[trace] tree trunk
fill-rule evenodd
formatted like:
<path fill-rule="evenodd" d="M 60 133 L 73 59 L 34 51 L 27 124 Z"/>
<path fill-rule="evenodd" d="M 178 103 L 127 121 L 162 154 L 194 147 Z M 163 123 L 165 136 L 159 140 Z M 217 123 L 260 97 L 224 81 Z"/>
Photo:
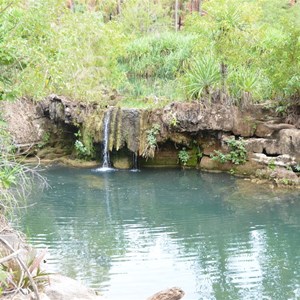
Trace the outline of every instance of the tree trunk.
<path fill-rule="evenodd" d="M 201 10 L 202 4 L 202 0 L 199 0 L 199 3 L 198 10 L 200 17 L 202 14 L 202 8 Z"/>
<path fill-rule="evenodd" d="M 67 0 L 67 6 L 70 10 L 74 12 L 75 10 L 75 4 L 73 0 Z"/>
<path fill-rule="evenodd" d="M 117 0 L 117 14 L 121 14 L 121 0 Z"/>
<path fill-rule="evenodd" d="M 175 0 L 175 31 L 179 30 L 178 29 L 178 12 L 179 0 Z"/>

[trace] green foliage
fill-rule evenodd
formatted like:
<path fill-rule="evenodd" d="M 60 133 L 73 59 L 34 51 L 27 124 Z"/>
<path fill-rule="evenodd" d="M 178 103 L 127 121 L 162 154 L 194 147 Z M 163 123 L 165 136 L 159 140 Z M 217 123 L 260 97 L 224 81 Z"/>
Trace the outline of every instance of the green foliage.
<path fill-rule="evenodd" d="M 74 13 L 66 8 L 64 1 L 57 0 L 53 1 L 47 0 L 45 1 L 36 1 L 26 6 L 22 6 L 22 1 L 13 4 L 1 14 L 0 39 L 1 46 L 0 61 L 0 66 L 3 71 L 1 81 L 3 100 L 11 97 L 27 95 L 40 98 L 54 92 L 86 100 L 99 98 L 104 88 L 108 83 L 112 89 L 125 78 L 118 70 L 117 57 L 122 51 L 122 46 L 125 38 L 117 24 L 111 23 L 104 26 L 100 12 L 81 11 Z"/>
<path fill-rule="evenodd" d="M 0 265 L 0 288 L 3 292 L 8 294 L 16 291 L 19 287 L 23 289 L 23 291 L 31 292 L 35 290 L 34 289 L 31 281 L 27 272 L 29 272 L 31 278 L 34 282 L 37 288 L 41 288 L 48 284 L 48 274 L 41 270 L 41 264 L 44 258 L 46 252 L 44 251 L 38 255 L 34 249 L 26 253 L 26 261 L 22 260 L 23 264 L 19 262 L 15 261 L 15 258 L 9 260 L 1 264 Z"/>
<path fill-rule="evenodd" d="M 45 132 L 42 137 L 42 139 L 37 146 L 39 147 L 37 148 L 42 148 L 44 147 L 49 143 L 50 139 L 50 134 L 49 132 Z"/>
<path fill-rule="evenodd" d="M 219 151 L 215 150 L 215 154 L 212 157 L 212 159 L 221 163 L 231 162 L 232 163 L 237 165 L 246 163 L 247 157 L 247 151 L 245 147 L 245 142 L 241 137 L 237 140 L 233 138 L 226 141 L 228 145 L 229 149 L 229 153 L 225 154 Z"/>
<path fill-rule="evenodd" d="M 9 1 L 3 0 L 0 4 L 0 99 L 13 99 L 24 95 L 39 99 L 51 93 L 61 94 L 86 101 L 97 100 L 104 103 L 110 92 L 122 95 L 126 100 L 120 104 L 139 106 L 148 106 L 148 99 L 162 99 L 149 104 L 155 106 L 166 100 L 180 100 L 184 95 L 194 99 L 205 98 L 210 100 L 212 93 L 220 90 L 235 103 L 262 101 L 268 99 L 289 101 L 300 96 L 299 80 L 300 76 L 300 5 L 289 7 L 286 0 L 262 1 L 242 0 L 219 0 L 203 1 L 202 7 L 208 14 L 201 17 L 197 14 L 187 14 L 183 4 L 180 13 L 184 21 L 183 31 L 173 32 L 174 2 L 167 0 L 156 2 L 141 0 L 132 0 L 116 2 L 110 0 L 96 1 L 76 0 L 74 10 L 67 9 L 64 0 Z"/>
<path fill-rule="evenodd" d="M 299 67 L 300 43 L 299 39 L 300 17 L 300 9 L 299 5 L 289 8 L 286 1 L 275 0 L 276 5 L 265 0 L 256 1 L 221 0 L 223 1 L 205 1 L 202 8 L 208 12 L 207 16 L 201 18 L 196 15 L 188 17 L 185 23 L 185 30 L 198 36 L 198 42 L 194 48 L 195 57 L 208 50 L 212 52 L 216 60 L 226 66 L 226 72 L 223 76 L 223 82 L 226 91 L 238 104 L 243 94 L 249 95 L 249 101 L 260 101 L 266 99 L 287 99 L 292 96 L 299 96 Z"/>
<path fill-rule="evenodd" d="M 159 134 L 160 130 L 160 125 L 158 124 L 154 124 L 151 128 L 146 131 L 146 143 L 145 148 L 142 154 L 142 156 L 146 158 L 147 160 L 149 157 L 153 158 L 155 154 L 155 151 L 157 147 L 157 135 Z"/>
<path fill-rule="evenodd" d="M 177 127 L 177 126 L 179 123 L 178 118 L 177 120 L 176 111 L 175 113 L 173 112 L 169 112 L 171 113 L 170 126 L 173 127 Z"/>
<path fill-rule="evenodd" d="M 230 169 L 229 172 L 231 175 L 235 175 L 236 171 L 235 169 Z"/>
<path fill-rule="evenodd" d="M 182 150 L 179 151 L 178 156 L 180 163 L 184 166 L 186 166 L 187 163 L 190 158 L 190 156 L 185 147 L 183 147 Z"/>
<path fill-rule="evenodd" d="M 268 168 L 272 170 L 275 170 L 276 167 L 274 159 L 271 159 L 268 164 Z"/>
<path fill-rule="evenodd" d="M 199 99 L 203 96 L 210 96 L 213 90 L 219 88 L 221 81 L 221 74 L 219 65 L 211 55 L 207 56 L 204 56 L 193 62 L 190 68 L 186 73 L 186 89 L 188 97 L 192 99 Z"/>
<path fill-rule="evenodd" d="M 123 24 L 125 32 L 133 32 L 137 34 L 143 34 L 151 32 L 162 32 L 167 30 L 171 28 L 172 24 L 172 17 L 168 11 L 171 3 L 171 1 L 167 0 L 162 0 L 158 2 L 151 1 L 145 0 L 129 0 L 124 2 L 121 13 L 117 18 L 118 21 Z"/>
<path fill-rule="evenodd" d="M 88 156 L 88 151 L 87 149 L 81 141 L 77 140 L 76 140 L 74 145 L 75 147 L 76 152 L 79 158 L 86 158 L 87 154 Z"/>
<path fill-rule="evenodd" d="M 154 124 L 150 129 L 146 131 L 147 135 L 147 143 L 150 147 L 155 146 L 157 145 L 157 141 L 156 137 L 157 135 L 160 131 L 160 125 L 156 124 Z"/>
<path fill-rule="evenodd" d="M 220 151 L 219 150 L 215 150 L 214 153 L 213 157 L 212 155 L 212 160 L 217 161 L 223 164 L 229 161 L 230 161 L 230 156 L 228 154 L 224 154 Z"/>
<path fill-rule="evenodd" d="M 172 100 L 178 100 L 182 99 L 182 94 L 178 85 L 177 79 L 171 80 L 156 78 L 148 78 L 132 77 L 134 78 L 129 78 L 127 84 L 119 91 L 124 94 L 124 98 L 120 102 L 121 105 L 126 107 L 147 108 L 158 107 L 162 107 L 168 103 Z"/>
<path fill-rule="evenodd" d="M 76 138 L 77 138 L 74 145 L 77 156 L 81 159 L 88 159 L 92 157 L 93 153 L 93 147 L 92 142 L 89 138 L 88 140 L 85 134 L 83 137 L 80 130 L 76 133 L 75 134 Z"/>
<path fill-rule="evenodd" d="M 195 39 L 195 36 L 189 34 L 183 35 L 172 32 L 165 32 L 163 33 L 150 34 L 134 40 L 127 45 L 125 54 L 122 58 L 121 61 L 129 77 L 144 77 L 148 78 L 153 77 L 165 79 L 174 79 L 179 71 L 181 72 L 186 60 L 190 57 L 193 43 Z"/>
<path fill-rule="evenodd" d="M 297 172 L 300 172 L 300 164 L 298 164 L 294 166 L 294 170 Z"/>

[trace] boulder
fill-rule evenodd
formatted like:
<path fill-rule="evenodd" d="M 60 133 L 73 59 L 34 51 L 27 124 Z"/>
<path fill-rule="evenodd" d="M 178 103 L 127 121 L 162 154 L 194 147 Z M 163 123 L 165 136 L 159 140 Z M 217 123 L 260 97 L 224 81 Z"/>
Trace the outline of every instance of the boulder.
<path fill-rule="evenodd" d="M 174 287 L 169 289 L 161 291 L 148 298 L 147 300 L 180 300 L 185 294 L 183 290 L 177 287 Z"/>
<path fill-rule="evenodd" d="M 25 150 L 37 144 L 43 140 L 43 138 L 52 127 L 50 120 L 42 115 L 40 111 L 34 102 L 26 98 L 22 98 L 13 102 L 8 102 L 6 101 L 2 102 L 0 107 L 2 114 L 2 116 L 7 123 L 8 129 L 13 138 L 14 143 L 16 147 Z"/>
<path fill-rule="evenodd" d="M 273 134 L 274 130 L 268 127 L 266 123 L 262 122 L 263 123 L 258 123 L 256 127 L 255 134 L 255 136 L 263 138 L 268 137 L 269 137 Z"/>
<path fill-rule="evenodd" d="M 276 156 L 277 157 L 268 156 L 262 153 L 254 153 L 250 155 L 250 159 L 260 164 L 276 166 L 285 167 L 289 166 L 293 166 L 297 164 L 297 162 L 294 156 L 287 155 L 287 154 Z"/>
<path fill-rule="evenodd" d="M 233 107 L 231 116 L 229 116 L 233 121 L 233 125 L 232 132 L 236 135 L 244 137 L 249 137 L 253 136 L 256 128 L 256 121 L 255 117 L 251 114 L 246 112 L 243 112 L 236 107 Z"/>
<path fill-rule="evenodd" d="M 113 164 L 114 168 L 119 169 L 131 169 L 133 166 L 132 159 L 129 158 L 129 156 L 125 156 L 119 157 L 119 156 L 111 159 Z"/>
<path fill-rule="evenodd" d="M 49 278 L 49 285 L 45 286 L 44 293 L 50 300 L 91 300 L 102 299 L 101 297 L 96 295 L 93 291 L 87 288 L 77 281 L 68 277 L 60 275 L 51 275 Z"/>
<path fill-rule="evenodd" d="M 233 168 L 231 163 L 225 163 L 223 164 L 211 159 L 210 157 L 205 156 L 201 159 L 200 164 L 200 169 L 211 171 L 228 171 Z"/>
<path fill-rule="evenodd" d="M 282 154 L 291 154 L 296 156 L 299 161 L 300 159 L 300 129 L 299 129 L 293 128 L 295 129 L 284 129 L 280 130 L 279 135 L 278 142 L 278 146 L 281 151 Z"/>
<path fill-rule="evenodd" d="M 274 182 L 277 186 L 283 187 L 285 186 L 300 187 L 300 179 L 294 172 L 282 167 L 277 167 L 274 169 L 269 169 L 271 168 L 259 170 L 256 171 L 256 177 L 270 180 Z"/>

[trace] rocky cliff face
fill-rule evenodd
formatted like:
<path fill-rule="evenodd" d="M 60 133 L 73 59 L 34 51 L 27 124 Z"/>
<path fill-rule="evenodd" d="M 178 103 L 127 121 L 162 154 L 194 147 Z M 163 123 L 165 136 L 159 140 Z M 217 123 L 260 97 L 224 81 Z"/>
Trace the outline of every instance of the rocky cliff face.
<path fill-rule="evenodd" d="M 129 168 L 132 160 L 127 158 L 130 153 L 138 154 L 140 165 L 175 166 L 181 162 L 178 156 L 180 151 L 188 152 L 188 158 L 185 162 L 185 166 L 196 167 L 207 170 L 217 170 L 230 171 L 242 174 L 249 175 L 256 173 L 260 169 L 267 169 L 272 170 L 277 167 L 282 167 L 297 171 L 300 164 L 300 110 L 294 110 L 293 117 L 278 117 L 274 110 L 262 105 L 255 105 L 242 110 L 234 106 L 226 106 L 219 104 L 205 106 L 198 102 L 183 102 L 173 103 L 161 109 L 146 110 L 136 109 L 127 109 L 115 107 L 100 108 L 97 103 L 82 103 L 73 101 L 64 97 L 53 95 L 37 104 L 22 100 L 15 104 L 4 104 L 5 115 L 17 144 L 24 143 L 37 143 L 45 133 L 66 126 L 70 126 L 72 136 L 79 128 L 83 136 L 82 141 L 89 140 L 91 145 L 101 145 L 104 140 L 103 122 L 105 113 L 110 113 L 109 130 L 109 150 L 112 154 L 114 164 Z M 243 142 L 247 151 L 247 162 L 242 164 L 236 164 L 229 161 L 222 163 L 211 158 L 217 151 L 225 155 L 229 153 L 228 140 L 243 138 Z M 18 110 L 25 110 L 21 122 L 23 126 L 17 126 L 14 117 Z M 289 181 L 298 182 L 297 172 L 292 172 Z M 119 163 L 122 158 L 126 160 L 125 164 Z M 288 176 L 285 172 L 283 180 Z"/>

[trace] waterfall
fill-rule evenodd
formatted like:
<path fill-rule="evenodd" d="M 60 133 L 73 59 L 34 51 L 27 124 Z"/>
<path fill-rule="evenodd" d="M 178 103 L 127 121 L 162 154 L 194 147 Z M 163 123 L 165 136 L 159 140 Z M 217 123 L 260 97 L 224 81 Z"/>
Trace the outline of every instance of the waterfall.
<path fill-rule="evenodd" d="M 111 110 L 108 110 L 105 114 L 103 124 L 103 142 L 102 161 L 102 167 L 95 170 L 98 171 L 107 171 L 116 170 L 112 168 L 111 169 L 110 163 L 109 144 L 110 124 L 111 114 Z"/>
<path fill-rule="evenodd" d="M 111 112 L 112 111 L 108 110 L 105 115 L 104 120 L 104 125 L 103 134 L 104 138 L 103 145 L 103 150 L 102 155 L 103 161 L 102 168 L 109 168 L 110 166 L 110 162 L 109 149 L 109 132 L 110 120 Z"/>
<path fill-rule="evenodd" d="M 139 171 L 138 166 L 138 156 L 136 152 L 133 152 L 132 159 L 132 167 L 131 171 L 133 172 L 137 172 Z"/>

